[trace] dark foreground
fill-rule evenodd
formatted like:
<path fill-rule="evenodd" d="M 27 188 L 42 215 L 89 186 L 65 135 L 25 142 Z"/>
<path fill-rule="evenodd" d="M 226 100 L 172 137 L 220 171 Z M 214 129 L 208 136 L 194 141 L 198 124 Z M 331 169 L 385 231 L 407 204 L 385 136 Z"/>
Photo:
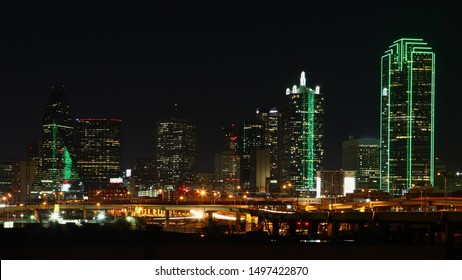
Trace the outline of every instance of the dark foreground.
<path fill-rule="evenodd" d="M 148 259 L 177 260 L 226 259 L 233 260 L 247 259 L 254 260 L 282 260 L 287 259 L 322 260 L 431 260 L 460 259 L 460 251 L 456 248 L 448 248 L 443 245 L 410 244 L 403 242 L 387 242 L 374 240 L 354 241 L 338 241 L 322 242 L 299 238 L 272 238 L 263 233 L 250 235 L 219 236 L 215 235 L 172 233 L 155 230 L 134 231 L 125 229 L 103 228 L 82 228 L 63 226 L 47 228 L 29 228 L 1 229 L 1 259 L 6 260 L 10 259 L 23 260 L 38 259 L 42 260 L 60 259 L 83 260 L 139 260 Z"/>

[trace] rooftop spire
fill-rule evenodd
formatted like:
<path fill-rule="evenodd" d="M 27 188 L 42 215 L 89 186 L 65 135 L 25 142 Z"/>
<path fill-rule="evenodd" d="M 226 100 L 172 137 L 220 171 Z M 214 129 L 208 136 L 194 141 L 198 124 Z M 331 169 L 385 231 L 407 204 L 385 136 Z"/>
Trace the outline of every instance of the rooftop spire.
<path fill-rule="evenodd" d="M 306 86 L 306 82 L 305 73 L 303 70 L 301 73 L 300 84 L 300 86 Z"/>

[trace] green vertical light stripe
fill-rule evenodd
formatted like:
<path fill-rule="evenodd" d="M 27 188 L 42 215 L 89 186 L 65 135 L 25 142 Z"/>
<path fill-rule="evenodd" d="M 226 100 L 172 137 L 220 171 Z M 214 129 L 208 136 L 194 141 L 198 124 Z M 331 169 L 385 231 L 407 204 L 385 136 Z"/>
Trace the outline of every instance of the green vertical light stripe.
<path fill-rule="evenodd" d="M 381 68 L 380 74 L 381 72 L 380 80 L 381 78 L 380 86 L 381 84 L 380 93 L 380 127 L 379 131 L 380 147 L 379 159 L 380 165 L 380 170 L 384 169 L 383 168 L 383 148 L 384 150 L 382 138 L 383 140 L 383 132 L 382 134 L 383 126 L 382 124 L 383 120 L 383 70 L 383 64 L 384 56 L 382 56 L 381 61 Z M 380 175 L 379 184 L 381 191 L 383 188 L 383 177 L 382 172 L 379 172 Z"/>
<path fill-rule="evenodd" d="M 391 141 L 390 134 L 391 116 L 390 118 L 391 110 L 391 101 L 393 90 L 391 86 L 391 68 L 392 64 L 391 61 L 393 53 L 393 51 L 391 51 L 391 55 L 389 56 L 388 71 L 388 88 L 387 109 L 387 192 L 390 192 L 390 186 L 391 182 L 390 177 L 390 153 Z"/>
<path fill-rule="evenodd" d="M 408 103 L 407 120 L 407 151 L 406 166 L 407 170 L 406 172 L 407 176 L 406 181 L 406 188 L 410 188 L 412 185 L 412 152 L 413 134 L 412 132 L 413 116 L 412 112 L 413 108 L 413 99 L 412 101 L 413 93 L 413 74 L 414 70 L 413 69 L 414 51 L 411 50 L 411 59 L 408 64 L 409 65 L 407 70 L 408 72 L 408 100 L 407 105 Z"/>
<path fill-rule="evenodd" d="M 435 145 L 435 70 L 436 72 L 435 63 L 435 53 L 431 53 L 432 55 L 432 75 L 431 79 L 432 83 L 431 88 L 431 155 L 430 160 L 431 158 L 430 169 L 430 183 L 433 187 L 434 186 L 435 174 L 435 161 L 434 163 L 435 155 L 434 147 Z"/>

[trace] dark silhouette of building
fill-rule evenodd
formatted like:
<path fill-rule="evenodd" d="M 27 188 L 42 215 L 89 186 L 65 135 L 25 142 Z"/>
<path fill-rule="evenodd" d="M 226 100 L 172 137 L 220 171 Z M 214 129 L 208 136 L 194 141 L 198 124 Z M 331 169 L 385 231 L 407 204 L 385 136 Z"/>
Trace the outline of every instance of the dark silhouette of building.
<path fill-rule="evenodd" d="M 52 87 L 50 97 L 44 113 L 42 125 L 42 136 L 38 172 L 32 188 L 32 195 L 38 195 L 41 193 L 54 193 L 64 191 L 79 193 L 81 189 L 81 186 L 75 166 L 74 124 L 67 98 L 64 86 Z"/>
<path fill-rule="evenodd" d="M 223 147 L 220 152 L 215 154 L 215 160 L 214 164 L 215 168 L 214 173 L 214 190 L 229 193 L 234 193 L 237 186 L 240 186 L 240 159 L 237 153 L 238 141 L 238 131 L 236 125 L 232 124 L 230 127 L 223 128 L 222 139 Z"/>
<path fill-rule="evenodd" d="M 255 168 L 253 163 L 255 160 L 255 154 L 258 149 L 264 149 L 264 142 L 265 138 L 264 129 L 264 124 L 260 121 L 245 121 L 238 124 L 237 128 L 238 132 L 237 145 L 237 153 L 240 159 L 240 190 L 254 192 L 256 191 L 255 180 Z"/>
<path fill-rule="evenodd" d="M 380 140 L 373 138 L 361 138 L 355 139 L 350 135 L 350 139 L 342 142 L 342 170 L 355 170 L 355 176 L 356 184 L 359 188 L 370 189 L 379 189 L 380 185 Z"/>
<path fill-rule="evenodd" d="M 267 192 L 278 192 L 278 181 L 279 176 L 278 171 L 278 164 L 279 130 L 278 132 L 281 115 L 277 108 L 272 108 L 270 109 L 257 109 L 256 116 L 257 120 L 261 121 L 264 125 L 264 144 L 265 150 L 269 152 L 270 175 L 266 181 L 269 180 L 269 184 L 265 183 L 267 188 Z M 260 177 L 262 176 L 260 171 Z M 261 167 L 263 166 L 259 165 Z"/>

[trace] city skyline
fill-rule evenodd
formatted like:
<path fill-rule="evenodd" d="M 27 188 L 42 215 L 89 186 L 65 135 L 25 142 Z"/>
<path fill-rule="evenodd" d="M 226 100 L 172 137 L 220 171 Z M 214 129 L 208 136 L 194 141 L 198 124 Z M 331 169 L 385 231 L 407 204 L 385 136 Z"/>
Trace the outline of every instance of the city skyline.
<path fill-rule="evenodd" d="M 453 169 L 461 168 L 461 148 L 454 133 L 460 126 L 461 112 L 457 109 L 462 99 L 457 92 L 457 67 L 461 59 L 454 56 L 456 45 L 450 37 L 458 28 L 455 12 L 448 6 L 437 4 L 431 8 L 405 3 L 393 13 L 382 14 L 378 6 L 369 6 L 370 15 L 361 15 L 360 3 L 336 7 L 335 11 L 323 4 L 251 3 L 230 5 L 216 4 L 212 6 L 175 2 L 147 10 L 117 8 L 93 9 L 77 8 L 29 9 L 9 8 L 2 11 L 2 58 L 0 91 L 4 92 L 0 110 L 1 125 L 6 131 L 0 143 L 0 155 L 26 159 L 27 142 L 40 139 L 42 118 L 51 87 L 64 83 L 72 113 L 75 118 L 101 117 L 122 119 L 122 156 L 124 169 L 137 158 L 154 157 L 155 122 L 168 117 L 176 102 L 184 112 L 184 116 L 198 124 L 198 171 L 213 171 L 214 154 L 221 151 L 221 128 L 231 124 L 254 119 L 256 108 L 279 108 L 287 87 L 291 88 L 302 70 L 306 73 L 307 84 L 320 86 L 326 101 L 325 169 L 341 168 L 341 143 L 350 135 L 379 138 L 380 94 L 380 58 L 394 41 L 403 37 L 421 38 L 430 45 L 436 54 L 436 109 L 435 154 Z"/>

